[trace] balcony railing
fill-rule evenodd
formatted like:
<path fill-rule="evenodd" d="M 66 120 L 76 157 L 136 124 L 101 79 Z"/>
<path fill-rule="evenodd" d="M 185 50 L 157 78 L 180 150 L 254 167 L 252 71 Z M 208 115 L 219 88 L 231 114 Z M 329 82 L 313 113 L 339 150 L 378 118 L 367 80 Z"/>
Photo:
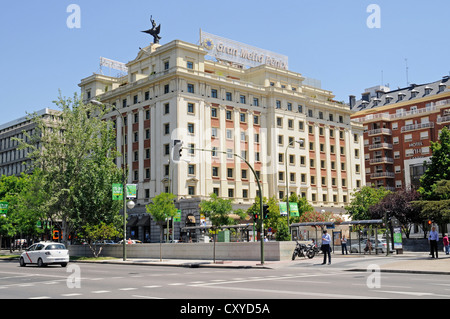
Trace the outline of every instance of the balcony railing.
<path fill-rule="evenodd" d="M 383 163 L 392 164 L 394 163 L 394 159 L 393 158 L 385 157 L 380 157 L 382 158 L 378 158 L 370 159 L 370 164 L 376 164 Z"/>
<path fill-rule="evenodd" d="M 369 145 L 369 150 L 379 149 L 382 148 L 389 149 L 393 149 L 393 145 L 388 143 L 379 143 L 375 144 Z"/>
<path fill-rule="evenodd" d="M 377 129 L 369 130 L 368 133 L 369 136 L 381 134 L 385 134 L 392 135 L 392 131 L 391 129 L 383 128 L 379 128 L 381 129 Z"/>
<path fill-rule="evenodd" d="M 450 122 L 450 115 L 441 117 L 439 116 L 437 119 L 437 123 L 441 124 L 443 123 Z"/>
<path fill-rule="evenodd" d="M 427 123 L 422 123 L 407 125 L 402 127 L 401 130 L 402 133 L 405 132 L 421 129 L 428 128 L 434 128 L 434 122 L 429 122 Z"/>
<path fill-rule="evenodd" d="M 379 173 L 374 173 L 370 175 L 371 180 L 372 179 L 383 178 L 395 178 L 395 173 L 391 172 L 377 172 Z"/>

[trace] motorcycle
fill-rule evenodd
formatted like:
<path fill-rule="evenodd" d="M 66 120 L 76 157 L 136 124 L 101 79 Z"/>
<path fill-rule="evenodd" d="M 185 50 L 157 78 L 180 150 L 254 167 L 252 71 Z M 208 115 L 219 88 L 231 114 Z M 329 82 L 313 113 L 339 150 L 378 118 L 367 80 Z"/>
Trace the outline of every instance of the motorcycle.
<path fill-rule="evenodd" d="M 314 258 L 314 257 L 316 253 L 315 248 L 316 247 L 312 244 L 307 245 L 300 243 L 296 240 L 296 248 L 295 248 L 292 256 L 292 260 L 295 260 L 296 257 L 306 257 L 310 259 Z"/>

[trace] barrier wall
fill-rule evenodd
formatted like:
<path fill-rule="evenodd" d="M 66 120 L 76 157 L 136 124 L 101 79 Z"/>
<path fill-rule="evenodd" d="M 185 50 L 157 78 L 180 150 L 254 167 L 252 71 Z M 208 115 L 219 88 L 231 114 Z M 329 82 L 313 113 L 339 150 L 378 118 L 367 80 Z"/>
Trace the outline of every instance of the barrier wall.
<path fill-rule="evenodd" d="M 161 245 L 162 249 L 162 259 L 182 259 L 209 260 L 213 260 L 213 243 L 169 243 Z M 220 242 L 216 243 L 215 256 L 215 260 L 261 260 L 261 242 L 224 243 Z M 296 243 L 292 241 L 285 242 L 264 242 L 264 261 L 275 261 L 290 260 L 295 247 Z M 160 259 L 160 243 L 154 244 L 132 244 L 126 246 L 126 252 L 127 258 L 145 258 Z M 105 245 L 100 256 L 122 258 L 123 254 L 123 245 Z M 93 255 L 88 245 L 72 245 L 68 247 L 71 256 L 92 257 Z"/>

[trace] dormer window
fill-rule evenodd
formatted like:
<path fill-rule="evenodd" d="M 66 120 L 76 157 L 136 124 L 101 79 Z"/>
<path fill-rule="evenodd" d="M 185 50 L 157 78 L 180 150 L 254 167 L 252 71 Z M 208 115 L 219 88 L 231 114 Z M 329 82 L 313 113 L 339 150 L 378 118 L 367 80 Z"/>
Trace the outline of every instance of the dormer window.
<path fill-rule="evenodd" d="M 426 88 L 425 86 L 425 95 L 429 95 L 431 93 L 432 89 L 433 88 L 431 88 L 427 86 Z"/>
<path fill-rule="evenodd" d="M 414 90 L 411 91 L 411 98 L 415 98 L 419 92 L 418 91 L 414 89 Z"/>

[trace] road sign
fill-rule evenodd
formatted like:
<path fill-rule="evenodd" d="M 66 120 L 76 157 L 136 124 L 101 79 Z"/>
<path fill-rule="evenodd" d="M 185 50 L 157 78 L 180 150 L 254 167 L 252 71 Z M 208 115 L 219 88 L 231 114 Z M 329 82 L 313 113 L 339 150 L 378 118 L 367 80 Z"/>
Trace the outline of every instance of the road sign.
<path fill-rule="evenodd" d="M 127 184 L 126 186 L 127 198 L 136 198 L 137 196 L 137 185 L 135 184 Z"/>

